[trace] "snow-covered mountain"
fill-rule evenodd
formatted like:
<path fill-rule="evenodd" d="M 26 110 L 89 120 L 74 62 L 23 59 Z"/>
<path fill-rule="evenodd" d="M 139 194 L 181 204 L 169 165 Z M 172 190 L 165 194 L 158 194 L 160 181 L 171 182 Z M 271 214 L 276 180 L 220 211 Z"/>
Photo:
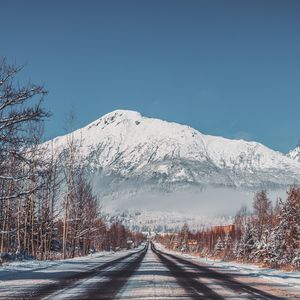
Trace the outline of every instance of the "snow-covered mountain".
<path fill-rule="evenodd" d="M 142 228 L 147 227 L 150 231 L 154 228 L 175 229 L 184 222 L 191 224 L 196 228 L 202 224 L 207 224 L 207 218 L 213 217 L 210 222 L 219 222 L 222 215 L 230 216 L 243 204 L 250 204 L 253 198 L 253 192 L 262 188 L 270 191 L 271 200 L 284 195 L 288 185 L 300 183 L 300 162 L 278 152 L 274 151 L 259 143 L 240 140 L 232 140 L 221 137 L 205 135 L 190 127 L 143 116 L 138 112 L 123 110 L 116 110 L 104 116 L 83 128 L 45 143 L 45 145 L 59 153 L 66 148 L 71 137 L 78 146 L 77 162 L 85 166 L 102 204 L 103 209 L 111 215 L 127 216 L 124 220 L 133 228 Z"/>
<path fill-rule="evenodd" d="M 287 157 L 288 157 L 299 162 L 300 162 L 300 146 L 297 146 L 296 148 L 290 151 L 287 155 Z"/>
<path fill-rule="evenodd" d="M 100 179 L 98 184 L 117 188 L 124 182 L 135 184 L 138 188 L 145 185 L 145 183 L 155 185 L 159 188 L 174 187 L 190 185 L 204 186 L 221 186 L 246 189 L 271 188 L 280 188 L 292 184 L 300 182 L 300 163 L 278 152 L 274 151 L 259 143 L 240 140 L 233 140 L 215 136 L 205 135 L 188 126 L 146 117 L 135 111 L 117 110 L 103 116 L 89 125 L 72 133 L 75 140 L 80 145 L 80 158 L 94 174 L 94 180 Z M 67 136 L 54 138 L 53 142 L 55 149 L 63 149 L 67 142 Z"/>

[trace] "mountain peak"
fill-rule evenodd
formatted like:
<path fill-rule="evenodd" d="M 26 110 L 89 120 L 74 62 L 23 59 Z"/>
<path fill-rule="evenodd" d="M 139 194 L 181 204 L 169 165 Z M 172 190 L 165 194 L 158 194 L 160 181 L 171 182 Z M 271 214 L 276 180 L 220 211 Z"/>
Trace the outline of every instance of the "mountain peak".
<path fill-rule="evenodd" d="M 101 117 L 101 119 L 110 118 L 120 118 L 124 119 L 125 118 L 129 119 L 138 117 L 139 119 L 141 116 L 141 114 L 139 112 L 131 110 L 119 109 L 113 111 L 108 113 Z"/>
<path fill-rule="evenodd" d="M 142 115 L 138 112 L 130 110 L 123 110 L 119 109 L 108 113 L 98 119 L 85 127 L 89 129 L 100 126 L 107 126 L 113 124 L 119 124 L 125 121 L 127 122 L 134 121 L 139 121 L 142 117 Z"/>

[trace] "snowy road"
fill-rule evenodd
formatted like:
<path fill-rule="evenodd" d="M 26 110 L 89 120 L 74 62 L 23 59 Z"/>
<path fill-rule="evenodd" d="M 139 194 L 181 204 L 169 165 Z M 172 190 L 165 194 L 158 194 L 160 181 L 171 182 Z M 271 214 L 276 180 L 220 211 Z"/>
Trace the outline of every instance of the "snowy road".
<path fill-rule="evenodd" d="M 52 273 L 52 279 L 47 284 L 33 285 L 22 292 L 22 285 L 17 294 L 15 290 L 8 291 L 9 281 L 5 282 L 0 276 L 0 297 L 4 299 L 217 299 L 300 299 L 299 290 L 294 290 L 286 286 L 235 272 L 230 272 L 201 263 L 180 255 L 165 252 L 156 248 L 152 243 L 147 247 L 133 251 L 125 252 L 116 256 L 103 259 L 95 258 L 90 260 L 90 266 L 80 271 L 67 272 L 63 267 L 59 271 L 55 268 L 55 277 L 52 270 L 45 271 L 40 273 L 40 279 L 47 279 Z M 36 281 L 39 277 L 34 271 L 35 277 L 31 279 Z M 83 262 L 78 261 L 78 265 L 82 267 Z M 26 279 L 30 281 L 30 276 Z M 2 288 L 6 286 L 6 290 Z"/>
<path fill-rule="evenodd" d="M 236 274 L 218 271 L 204 264 L 200 264 L 179 255 L 175 255 L 158 250 L 152 244 L 140 266 L 117 295 L 116 299 L 217 299 L 275 299 L 300 299 L 299 292 L 287 290 L 286 288 L 272 282 L 267 282 L 249 277 Z"/>

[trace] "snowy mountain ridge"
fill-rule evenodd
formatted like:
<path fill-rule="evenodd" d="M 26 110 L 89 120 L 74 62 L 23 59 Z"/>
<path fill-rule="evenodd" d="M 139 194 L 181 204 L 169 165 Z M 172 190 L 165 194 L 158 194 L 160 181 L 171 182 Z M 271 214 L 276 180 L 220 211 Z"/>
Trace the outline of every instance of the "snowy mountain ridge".
<path fill-rule="evenodd" d="M 205 135 L 188 126 L 146 117 L 135 111 L 117 110 L 107 114 L 83 128 L 75 131 L 72 134 L 76 143 L 80 144 L 80 157 L 94 173 L 100 173 L 104 176 L 111 176 L 120 181 L 129 179 L 133 182 L 147 182 L 164 185 L 168 184 L 175 185 L 182 184 L 222 186 L 237 188 L 255 189 L 260 188 L 277 188 L 300 182 L 300 163 L 278 152 L 274 151 L 259 143 L 240 140 L 233 140 L 215 136 Z M 63 149 L 66 145 L 68 135 L 54 138 L 53 143 L 55 149 Z"/>

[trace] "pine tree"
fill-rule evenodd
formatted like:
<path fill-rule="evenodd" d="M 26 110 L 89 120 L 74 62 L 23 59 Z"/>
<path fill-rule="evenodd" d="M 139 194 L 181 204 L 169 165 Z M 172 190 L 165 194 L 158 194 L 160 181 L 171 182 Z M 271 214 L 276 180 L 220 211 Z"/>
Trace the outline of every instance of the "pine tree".
<path fill-rule="evenodd" d="M 296 187 L 291 187 L 288 192 L 288 196 L 286 201 L 281 203 L 282 208 L 280 213 L 278 217 L 279 219 L 279 223 L 274 229 L 272 233 L 271 242 L 269 252 L 269 261 L 274 264 L 279 265 L 283 265 L 293 263 L 298 266 L 299 262 L 298 259 L 300 248 L 300 189 Z"/>
<path fill-rule="evenodd" d="M 230 257 L 232 253 L 232 239 L 229 233 L 226 233 L 224 240 L 224 256 L 226 257 Z"/>
<path fill-rule="evenodd" d="M 219 237 L 216 244 L 214 248 L 215 252 L 215 255 L 220 255 L 224 250 L 224 244 L 222 239 L 220 238 L 222 237 Z"/>
<path fill-rule="evenodd" d="M 245 225 L 242 231 L 242 234 L 241 239 L 238 246 L 237 253 L 237 257 L 244 260 L 250 260 L 252 257 L 253 251 L 255 248 L 255 236 L 253 226 L 250 218 Z"/>

